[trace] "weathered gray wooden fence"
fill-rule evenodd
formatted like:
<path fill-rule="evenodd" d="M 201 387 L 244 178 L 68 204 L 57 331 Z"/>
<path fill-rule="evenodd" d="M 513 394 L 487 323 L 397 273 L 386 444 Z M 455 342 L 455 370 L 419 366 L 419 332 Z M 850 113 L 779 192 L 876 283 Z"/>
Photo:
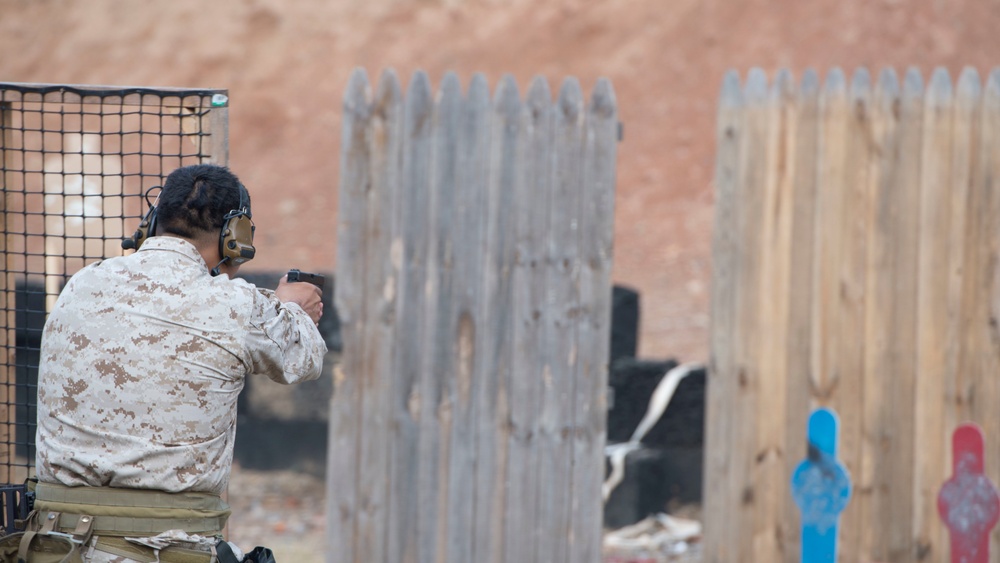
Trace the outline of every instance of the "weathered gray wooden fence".
<path fill-rule="evenodd" d="M 889 69 L 874 79 L 860 68 L 849 82 L 842 71 L 831 70 L 822 86 L 816 73 L 806 73 L 798 85 L 783 71 L 770 84 L 761 70 L 751 70 L 743 86 L 735 73 L 726 76 L 719 106 L 711 359 L 708 401 L 704 519 L 706 563 L 798 561 L 799 519 L 788 488 L 791 472 L 806 455 L 806 419 L 812 407 L 825 406 L 838 411 L 841 423 L 840 457 L 852 475 L 855 494 L 840 520 L 840 561 L 948 561 L 948 536 L 935 508 L 938 491 L 951 474 L 951 434 L 962 421 L 975 421 L 985 429 L 988 477 L 1000 483 L 1000 269 L 1000 71 L 994 71 L 983 85 L 976 71 L 965 69 L 954 87 L 946 70 L 935 70 L 925 88 L 920 72 L 910 69 L 901 80 Z M 998 554 L 999 531 L 994 529 L 991 550 Z"/>
<path fill-rule="evenodd" d="M 600 558 L 603 463 L 610 311 L 613 204 L 618 123 L 611 83 L 601 80 L 586 104 L 577 80 L 566 79 L 554 104 L 546 80 L 535 79 L 523 101 L 512 78 L 501 80 L 492 99 L 485 78 L 477 74 L 464 95 L 457 76 L 446 75 L 436 96 L 425 73 L 416 72 L 404 97 L 394 72 L 383 73 L 373 97 L 364 71 L 355 71 L 345 94 L 339 208 L 336 301 L 342 324 L 344 351 L 332 401 L 328 477 L 328 561 L 340 563 L 535 562 L 596 563 Z"/>

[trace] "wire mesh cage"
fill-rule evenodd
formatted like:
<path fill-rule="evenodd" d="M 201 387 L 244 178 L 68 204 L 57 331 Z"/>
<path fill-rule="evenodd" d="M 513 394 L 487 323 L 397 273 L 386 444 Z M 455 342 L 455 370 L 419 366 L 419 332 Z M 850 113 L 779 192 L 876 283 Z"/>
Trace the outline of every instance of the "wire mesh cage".
<path fill-rule="evenodd" d="M 0 149 L 3 189 L 0 223 L 3 227 L 0 250 L 6 266 L 0 281 L 0 298 L 4 312 L 0 338 L 0 483 L 18 484 L 33 476 L 38 362 L 43 324 L 67 279 L 84 266 L 98 260 L 123 254 L 121 240 L 132 233 L 148 205 L 146 194 L 177 167 L 201 163 L 228 164 L 228 96 L 225 90 L 167 89 L 0 83 Z"/>

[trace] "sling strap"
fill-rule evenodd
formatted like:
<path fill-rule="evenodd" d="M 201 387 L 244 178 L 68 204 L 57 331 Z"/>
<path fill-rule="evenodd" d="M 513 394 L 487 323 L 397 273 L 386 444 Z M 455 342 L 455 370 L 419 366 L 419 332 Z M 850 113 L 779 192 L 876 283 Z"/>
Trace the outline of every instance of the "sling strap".
<path fill-rule="evenodd" d="M 40 550 L 50 556 L 45 561 L 57 561 L 61 563 L 83 563 L 83 558 L 80 552 L 80 548 L 89 541 L 92 535 L 93 519 L 85 515 L 80 517 L 71 534 L 56 531 L 60 514 L 53 512 L 46 517 L 38 530 L 31 530 L 21 533 L 14 534 L 9 538 L 18 541 L 17 558 L 18 563 L 27 563 L 34 560 L 33 553 Z"/>

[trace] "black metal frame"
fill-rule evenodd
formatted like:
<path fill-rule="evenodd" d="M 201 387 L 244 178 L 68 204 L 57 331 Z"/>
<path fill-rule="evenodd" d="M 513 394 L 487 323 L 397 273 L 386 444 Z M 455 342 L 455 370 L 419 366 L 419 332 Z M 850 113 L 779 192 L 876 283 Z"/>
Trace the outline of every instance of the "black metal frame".
<path fill-rule="evenodd" d="M 121 253 L 120 240 L 133 232 L 145 206 L 142 194 L 178 166 L 207 162 L 228 164 L 228 94 L 227 90 L 0 83 L 0 177 L 2 188 L 0 256 L 6 267 L 0 282 L 0 436 L 0 479 L 4 510 L 4 529 L 11 532 L 14 519 L 25 516 L 22 509 L 27 492 L 22 483 L 34 475 L 34 439 L 38 360 L 42 329 L 48 311 L 68 277 L 86 264 Z"/>

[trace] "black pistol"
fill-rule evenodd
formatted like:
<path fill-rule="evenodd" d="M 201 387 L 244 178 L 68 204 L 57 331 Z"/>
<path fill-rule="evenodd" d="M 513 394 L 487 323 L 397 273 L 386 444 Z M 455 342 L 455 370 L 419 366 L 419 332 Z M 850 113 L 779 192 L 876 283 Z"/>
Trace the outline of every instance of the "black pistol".
<path fill-rule="evenodd" d="M 303 282 L 310 283 L 318 287 L 322 290 L 325 283 L 325 276 L 320 274 L 303 272 L 297 269 L 291 269 L 287 274 L 287 282 Z"/>

